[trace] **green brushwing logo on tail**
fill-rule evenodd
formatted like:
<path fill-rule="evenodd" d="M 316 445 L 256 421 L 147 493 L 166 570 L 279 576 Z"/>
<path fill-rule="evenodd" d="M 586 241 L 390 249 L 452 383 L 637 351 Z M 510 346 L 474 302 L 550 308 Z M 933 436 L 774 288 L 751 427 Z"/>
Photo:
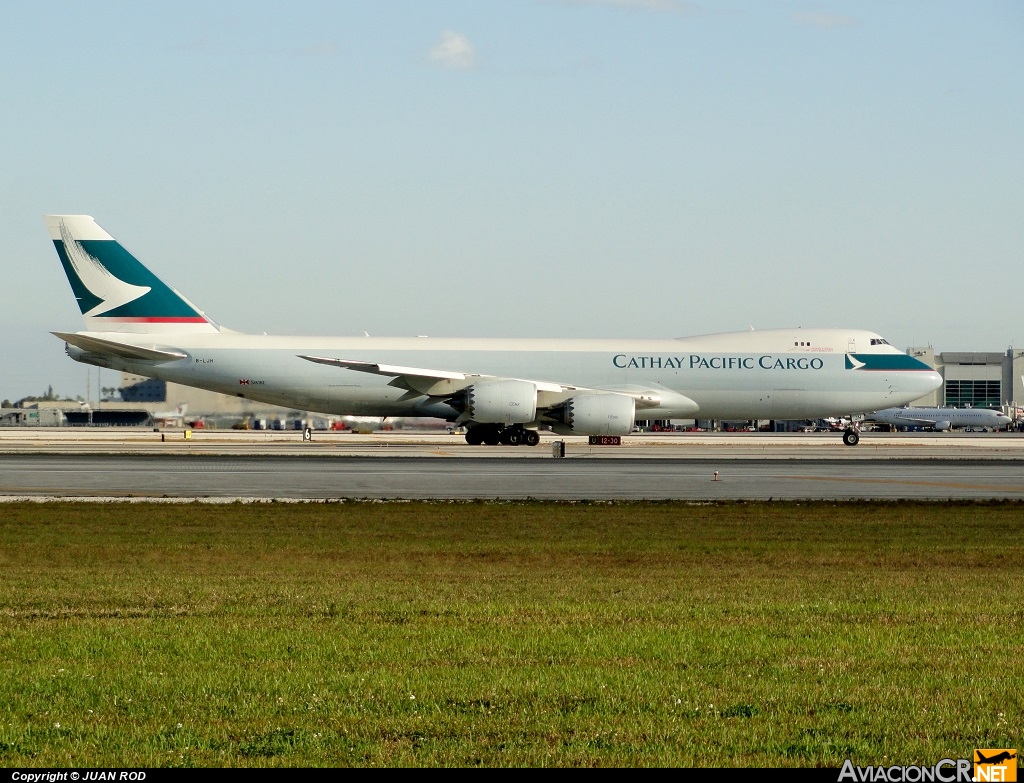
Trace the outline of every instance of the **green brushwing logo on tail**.
<path fill-rule="evenodd" d="M 155 276 L 115 240 L 74 239 L 62 220 L 60 226 L 61 239 L 54 239 L 54 245 L 80 307 L 82 314 L 87 317 L 102 317 L 124 322 L 163 323 L 206 323 L 207 319 L 175 292 Z"/>

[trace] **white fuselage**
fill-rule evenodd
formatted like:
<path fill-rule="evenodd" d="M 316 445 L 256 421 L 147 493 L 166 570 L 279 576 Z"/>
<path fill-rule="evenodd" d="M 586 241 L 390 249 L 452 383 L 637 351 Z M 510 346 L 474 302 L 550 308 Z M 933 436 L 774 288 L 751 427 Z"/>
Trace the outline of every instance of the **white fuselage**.
<path fill-rule="evenodd" d="M 865 418 L 881 423 L 904 427 L 928 427 L 940 430 L 970 427 L 998 429 L 1005 427 L 1012 422 L 1011 418 L 1000 411 L 988 409 L 982 409 L 939 407 L 907 407 L 905 408 L 890 408 L 872 413 Z"/>
<path fill-rule="evenodd" d="M 303 410 L 335 414 L 379 416 L 434 416 L 454 420 L 458 413 L 441 396 L 416 393 L 387 376 L 306 361 L 304 355 L 518 379 L 629 394 L 637 398 L 636 419 L 690 418 L 737 419 L 813 418 L 866 412 L 912 402 L 938 388 L 942 380 L 936 372 L 865 331 L 839 329 L 775 329 L 672 339 L 487 339 L 258 336 L 225 331 L 210 334 L 85 332 L 81 334 L 141 347 L 183 353 L 184 359 L 153 361 L 94 354 L 69 345 L 69 354 L 75 359 L 177 383 Z"/>

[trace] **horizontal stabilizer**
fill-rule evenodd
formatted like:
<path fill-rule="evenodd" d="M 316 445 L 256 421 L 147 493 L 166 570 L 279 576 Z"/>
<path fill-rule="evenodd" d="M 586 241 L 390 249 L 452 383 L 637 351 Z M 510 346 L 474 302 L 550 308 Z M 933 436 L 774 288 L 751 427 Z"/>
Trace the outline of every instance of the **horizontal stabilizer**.
<path fill-rule="evenodd" d="M 178 360 L 183 358 L 187 358 L 187 354 L 175 351 L 160 350 L 155 348 L 146 348 L 110 340 L 73 333 L 52 332 L 56 337 L 89 353 L 117 357 L 126 359 L 161 362 Z"/>

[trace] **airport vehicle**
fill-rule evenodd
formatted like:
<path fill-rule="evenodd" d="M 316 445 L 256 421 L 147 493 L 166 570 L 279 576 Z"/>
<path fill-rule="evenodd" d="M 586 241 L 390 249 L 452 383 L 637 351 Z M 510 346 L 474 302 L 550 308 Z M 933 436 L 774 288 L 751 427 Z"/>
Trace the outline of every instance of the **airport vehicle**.
<path fill-rule="evenodd" d="M 919 399 L 939 386 L 942 378 L 925 364 L 895 348 L 874 332 L 850 329 L 769 329 L 671 339 L 487 339 L 481 338 L 301 337 L 244 334 L 219 326 L 194 304 L 154 275 L 88 215 L 50 215 L 45 221 L 82 313 L 86 331 L 53 333 L 65 342 L 68 355 L 78 361 L 273 404 L 330 414 L 436 417 L 466 427 L 466 440 L 472 444 L 537 444 L 537 427 L 548 423 L 558 434 L 627 435 L 637 419 L 702 418 L 727 419 L 809 419 L 870 411 Z M 847 445 L 856 445 L 860 432 L 852 424 L 843 435 Z"/>
<path fill-rule="evenodd" d="M 998 410 L 982 408 L 928 407 L 893 407 L 867 414 L 864 420 L 899 427 L 915 427 L 928 428 L 939 431 L 961 428 L 1003 429 L 1012 423 L 1012 418 Z"/>

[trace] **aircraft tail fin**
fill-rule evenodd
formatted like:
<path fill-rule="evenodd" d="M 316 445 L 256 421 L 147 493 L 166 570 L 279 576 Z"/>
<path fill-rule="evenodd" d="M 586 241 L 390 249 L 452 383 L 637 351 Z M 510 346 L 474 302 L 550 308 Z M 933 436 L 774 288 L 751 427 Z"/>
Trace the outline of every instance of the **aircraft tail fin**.
<path fill-rule="evenodd" d="M 160 280 L 89 216 L 81 215 L 46 215 L 44 219 L 67 277 L 78 302 L 88 331 L 138 333 L 218 332 L 220 328 L 184 296 Z"/>

